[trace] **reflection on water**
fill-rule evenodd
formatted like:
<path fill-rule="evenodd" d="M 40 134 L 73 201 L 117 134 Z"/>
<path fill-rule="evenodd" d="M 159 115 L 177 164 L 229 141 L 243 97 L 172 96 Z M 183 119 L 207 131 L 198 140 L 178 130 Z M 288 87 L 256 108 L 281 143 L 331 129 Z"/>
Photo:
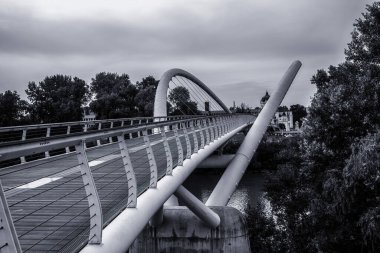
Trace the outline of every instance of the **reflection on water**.
<path fill-rule="evenodd" d="M 244 214 L 248 213 L 249 209 L 254 208 L 259 204 L 263 206 L 264 211 L 267 215 L 271 215 L 272 212 L 270 203 L 265 197 L 265 193 L 263 190 L 264 177 L 261 173 L 257 172 L 250 172 L 245 174 L 243 178 L 239 184 L 237 189 L 231 197 L 228 206 L 234 207 L 240 211 Z M 216 185 L 222 174 L 222 171 L 212 171 L 216 173 L 209 173 L 205 174 L 204 170 L 199 170 L 194 173 L 185 181 L 184 186 L 196 196 L 205 203 L 210 195 L 213 189 Z"/>

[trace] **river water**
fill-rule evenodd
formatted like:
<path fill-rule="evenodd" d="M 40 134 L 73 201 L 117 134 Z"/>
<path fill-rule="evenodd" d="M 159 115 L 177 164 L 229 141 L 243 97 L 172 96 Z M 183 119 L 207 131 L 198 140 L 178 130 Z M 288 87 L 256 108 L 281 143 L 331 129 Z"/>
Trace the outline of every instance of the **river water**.
<path fill-rule="evenodd" d="M 271 214 L 271 207 L 269 201 L 265 198 L 264 185 L 264 175 L 259 172 L 253 172 L 250 171 L 246 172 L 229 202 L 228 205 L 237 209 L 244 214 L 247 214 L 250 208 L 255 208 L 260 203 L 264 209 L 263 211 L 267 214 Z M 205 203 L 223 173 L 223 170 L 213 169 L 198 169 L 187 179 L 183 185 L 186 188 L 196 196 L 204 203 Z"/>

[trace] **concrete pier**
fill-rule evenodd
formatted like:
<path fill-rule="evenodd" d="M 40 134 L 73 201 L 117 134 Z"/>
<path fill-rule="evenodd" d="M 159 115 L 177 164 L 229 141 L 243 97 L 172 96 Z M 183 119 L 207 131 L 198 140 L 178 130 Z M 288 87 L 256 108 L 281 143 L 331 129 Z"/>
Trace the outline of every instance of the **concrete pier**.
<path fill-rule="evenodd" d="M 219 226 L 215 229 L 211 229 L 192 213 L 187 207 L 179 206 L 171 207 L 164 207 L 164 221 L 157 229 L 148 225 L 138 237 L 129 249 L 129 253 L 193 253 L 197 252 L 208 253 L 218 252 L 229 253 L 251 253 L 248 232 L 243 216 L 237 209 L 230 207 L 209 207 L 220 216 L 221 221 Z"/>

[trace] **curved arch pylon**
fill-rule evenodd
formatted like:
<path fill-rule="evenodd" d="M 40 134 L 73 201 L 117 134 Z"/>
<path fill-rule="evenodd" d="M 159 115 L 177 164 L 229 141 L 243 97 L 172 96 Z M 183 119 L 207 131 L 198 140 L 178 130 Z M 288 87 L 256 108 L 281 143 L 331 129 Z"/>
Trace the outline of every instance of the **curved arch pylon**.
<path fill-rule="evenodd" d="M 163 74 L 159 82 L 156 92 L 154 104 L 154 117 L 167 116 L 167 92 L 169 87 L 169 83 L 173 77 L 177 76 L 181 76 L 186 78 L 192 81 L 202 89 L 209 95 L 223 108 L 226 113 L 231 113 L 227 106 L 216 96 L 214 92 L 210 89 L 201 81 L 196 77 L 190 73 L 181 69 L 175 68 L 167 71 Z"/>

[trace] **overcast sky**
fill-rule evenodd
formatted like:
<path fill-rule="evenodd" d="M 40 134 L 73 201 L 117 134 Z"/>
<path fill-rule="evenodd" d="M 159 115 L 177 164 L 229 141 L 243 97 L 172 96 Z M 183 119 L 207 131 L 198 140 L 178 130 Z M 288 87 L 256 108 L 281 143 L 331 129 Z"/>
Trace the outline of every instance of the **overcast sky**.
<path fill-rule="evenodd" d="M 25 99 L 25 91 L 28 81 L 40 81 L 46 76 L 59 73 L 79 77 L 89 83 L 96 73 L 104 71 L 130 74 L 131 81 L 135 82 L 148 75 L 158 78 L 167 70 L 175 67 L 187 70 L 203 81 L 230 107 L 234 99 L 237 104 L 244 102 L 252 106 L 259 106 L 259 100 L 267 90 L 272 92 L 283 74 L 293 60 L 300 60 L 304 64 L 283 103 L 287 105 L 298 103 L 308 105 L 315 89 L 310 83 L 310 79 L 316 70 L 340 63 L 344 60 L 344 49 L 349 41 L 353 23 L 365 10 L 365 4 L 373 2 L 365 0 L 154 0 L 144 1 L 56 0 L 26 0 L 22 1 L 0 0 L 0 92 L 10 89 L 17 90 Z"/>

